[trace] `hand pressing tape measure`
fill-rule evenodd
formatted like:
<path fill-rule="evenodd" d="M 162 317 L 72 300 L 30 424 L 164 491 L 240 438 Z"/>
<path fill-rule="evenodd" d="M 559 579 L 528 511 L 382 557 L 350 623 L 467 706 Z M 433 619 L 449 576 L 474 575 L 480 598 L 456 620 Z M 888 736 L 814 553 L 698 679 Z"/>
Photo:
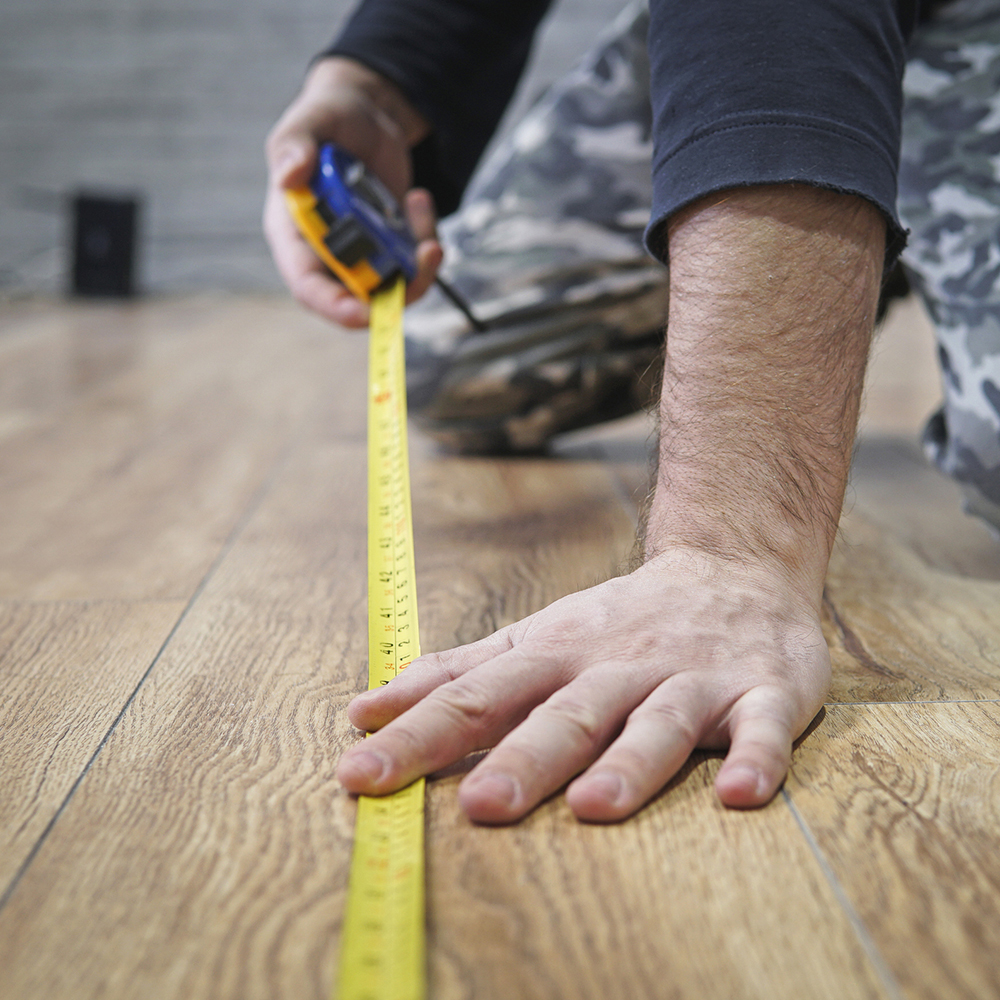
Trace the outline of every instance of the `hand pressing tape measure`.
<path fill-rule="evenodd" d="M 289 209 L 300 231 L 331 271 L 358 297 L 371 303 L 368 400 L 368 569 L 369 689 L 386 684 L 419 655 L 419 646 L 406 428 L 406 392 L 402 318 L 406 282 L 416 274 L 415 243 L 397 206 L 385 187 L 351 155 L 333 146 L 323 146 L 310 187 L 287 191 Z M 424 779 L 384 798 L 359 797 L 336 991 L 337 1000 L 422 1000 L 426 991 L 424 875 Z"/>

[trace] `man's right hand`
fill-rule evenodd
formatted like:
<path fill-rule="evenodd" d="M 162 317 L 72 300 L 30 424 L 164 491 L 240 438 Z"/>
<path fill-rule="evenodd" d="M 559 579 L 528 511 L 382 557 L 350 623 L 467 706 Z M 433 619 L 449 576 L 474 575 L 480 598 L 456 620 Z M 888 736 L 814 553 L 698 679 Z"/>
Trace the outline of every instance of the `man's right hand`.
<path fill-rule="evenodd" d="M 279 272 L 295 298 L 308 308 L 340 325 L 359 328 L 368 325 L 368 307 L 333 278 L 298 232 L 286 206 L 284 190 L 306 185 L 315 169 L 318 147 L 325 142 L 335 142 L 359 158 L 376 173 L 402 205 L 417 242 L 417 275 L 407 288 L 407 302 L 417 299 L 431 286 L 443 254 L 436 237 L 436 217 L 430 193 L 411 188 L 412 172 L 409 149 L 427 135 L 430 126 L 394 85 L 363 65 L 347 58 L 331 57 L 319 61 L 311 68 L 301 91 L 268 135 L 266 147 L 269 177 L 263 220 L 264 232 Z"/>

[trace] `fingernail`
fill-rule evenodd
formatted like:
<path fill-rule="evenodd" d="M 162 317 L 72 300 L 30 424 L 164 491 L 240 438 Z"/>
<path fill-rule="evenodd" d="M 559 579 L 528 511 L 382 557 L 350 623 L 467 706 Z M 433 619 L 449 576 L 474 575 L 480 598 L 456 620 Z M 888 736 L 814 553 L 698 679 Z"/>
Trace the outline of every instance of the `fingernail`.
<path fill-rule="evenodd" d="M 466 783 L 466 791 L 474 791 L 477 796 L 488 799 L 495 804 L 507 806 L 513 806 L 518 796 L 518 787 L 515 781 L 508 775 L 496 772 L 492 772 L 479 776 L 470 776 Z"/>
<path fill-rule="evenodd" d="M 759 770 L 748 765 L 736 765 L 727 772 L 727 778 L 751 789 L 758 798 L 766 792 L 766 778 Z"/>
<path fill-rule="evenodd" d="M 388 769 L 388 761 L 380 755 L 367 750 L 361 750 L 345 757 L 342 761 L 340 770 L 343 778 L 343 771 L 346 769 L 354 772 L 354 776 L 374 785 L 379 782 Z"/>
<path fill-rule="evenodd" d="M 624 789 L 624 783 L 620 775 L 610 772 L 602 772 L 591 775 L 587 775 L 582 782 L 586 791 L 591 795 L 604 800 L 610 805 L 615 805 L 622 796 Z"/>

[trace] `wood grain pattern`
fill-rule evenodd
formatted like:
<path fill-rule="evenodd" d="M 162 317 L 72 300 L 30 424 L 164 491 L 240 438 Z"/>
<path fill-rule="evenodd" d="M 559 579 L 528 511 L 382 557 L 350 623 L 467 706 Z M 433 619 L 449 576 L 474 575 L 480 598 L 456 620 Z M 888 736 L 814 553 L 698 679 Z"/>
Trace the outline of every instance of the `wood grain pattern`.
<path fill-rule="evenodd" d="M 342 709 L 366 665 L 363 452 L 358 445 L 317 451 L 311 447 L 293 462 L 212 579 L 80 787 L 0 917 L 1 997 L 232 997 L 325 996 L 330 986 L 355 807 L 333 782 L 334 759 L 354 733 Z"/>
<path fill-rule="evenodd" d="M 71 968 L 73 995 L 249 997 L 325 996 L 332 976 L 355 807 L 331 778 L 338 751 L 356 738 L 342 710 L 348 697 L 365 686 L 364 445 L 308 443 L 296 453 L 215 573 L 0 916 L 0 964 L 13 971 L 0 996 L 40 996 L 66 989 Z M 417 467 L 414 489 L 422 534 L 418 565 L 426 599 L 425 646 L 449 644 L 589 582 L 596 569 L 609 566 L 608 534 L 630 538 L 630 520 L 622 513 L 602 527 L 602 508 L 616 502 L 599 467 L 510 462 L 492 469 L 446 457 Z M 43 929 L 64 962 L 54 967 L 48 954 L 27 947 Z M 445 554 L 445 523 L 454 517 L 459 524 Z M 457 557 L 476 568 L 456 575 Z M 544 486 L 551 476 L 560 487 L 557 494 Z"/>
<path fill-rule="evenodd" d="M 635 537 L 632 520 L 610 474 L 600 463 L 518 459 L 491 460 L 428 455 L 414 465 L 413 480 L 418 591 L 423 649 L 429 652 L 475 640 L 536 611 L 559 598 L 613 576 L 621 569 Z"/>
<path fill-rule="evenodd" d="M 826 633 L 834 660 L 834 680 L 830 700 L 836 702 L 957 700 L 1000 697 L 1000 583 L 960 577 L 929 568 L 923 560 L 890 531 L 858 514 L 842 521 L 841 536 L 830 565 L 825 598 Z"/>
<path fill-rule="evenodd" d="M 0 758 L 3 762 L 3 784 L 0 799 L 0 892 L 1 896 L 76 781 L 157 652 L 183 608 L 182 602 L 114 602 L 63 604 L 0 603 Z"/>
<path fill-rule="evenodd" d="M 59 419 L 32 421 L 0 442 L 0 493 L 4 498 L 4 516 L 0 521 L 0 595 L 23 599 L 166 598 L 189 597 L 295 431 L 308 418 L 330 417 L 339 396 L 324 385 L 324 374 L 332 386 L 341 375 L 343 347 L 315 321 L 288 328 L 261 320 L 262 309 L 253 303 L 185 305 L 151 311 L 126 306 L 57 314 L 57 332 L 47 331 L 40 358 L 28 351 L 14 381 L 40 366 L 67 371 L 51 378 L 63 387 L 49 407 Z M 359 421 L 342 420 L 343 431 L 363 434 L 364 414 Z M 118 345 L 128 356 L 108 363 L 108 342 Z"/>
<path fill-rule="evenodd" d="M 800 746 L 788 785 L 790 797 L 908 998 L 970 1000 L 1000 996 L 1000 753 L 1000 704 L 971 704 L 832 706 L 812 737 Z"/>
<path fill-rule="evenodd" d="M 627 824 L 607 826 L 577 824 L 560 798 L 548 801 L 512 830 L 474 827 L 457 812 L 453 778 L 430 785 L 429 893 L 431 957 L 430 995 L 455 1000 L 646 998 L 653 1000 L 776 1000 L 890 997 L 782 800 L 756 813 L 723 810 L 712 787 L 719 759 L 697 755 L 656 802 Z"/>
<path fill-rule="evenodd" d="M 0 1000 L 67 998 L 326 998 L 333 978 L 355 808 L 332 777 L 339 752 L 357 738 L 342 709 L 365 682 L 364 338 L 340 335 L 277 301 L 203 299 L 132 306 L 0 308 L 0 597 L 0 782 L 1 875 L 32 859 L 0 914 Z M 907 998 L 997 996 L 998 824 L 1000 558 L 907 443 L 871 434 L 861 448 L 844 528 L 828 581 L 828 626 L 836 667 L 833 699 L 824 719 L 798 746 L 788 796 L 753 814 L 721 810 L 711 787 L 719 758 L 698 754 L 653 805 L 629 822 L 608 827 L 576 824 L 557 795 L 513 829 L 473 828 L 458 812 L 454 788 L 469 761 L 430 782 L 428 824 L 431 995 L 437 1000 L 513 998 Z M 418 437 L 414 443 L 413 488 L 423 647 L 429 650 L 475 639 L 621 569 L 631 546 L 637 498 L 645 491 L 648 423 L 634 420 L 564 440 L 553 458 L 486 460 L 442 456 Z M 38 839 L 187 602 L 184 619 L 47 835 Z M 871 699 L 949 702 L 945 704 L 869 705 Z"/>

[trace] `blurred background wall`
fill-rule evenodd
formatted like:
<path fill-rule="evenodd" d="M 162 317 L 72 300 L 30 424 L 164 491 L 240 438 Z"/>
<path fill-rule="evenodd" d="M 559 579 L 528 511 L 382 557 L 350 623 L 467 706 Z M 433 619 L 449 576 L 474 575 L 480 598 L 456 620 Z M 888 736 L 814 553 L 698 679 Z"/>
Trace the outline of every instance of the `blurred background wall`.
<path fill-rule="evenodd" d="M 0 296 L 62 292 L 67 285 L 70 198 L 76 191 L 136 193 L 144 200 L 139 228 L 138 285 L 142 291 L 162 293 L 207 289 L 256 290 L 280 288 L 258 228 L 264 177 L 262 145 L 268 129 L 297 90 L 309 58 L 327 44 L 354 5 L 344 0 L 4 0 L 3 26 L 0 30 Z M 527 106 L 541 89 L 574 61 L 624 4 L 624 0 L 557 0 L 539 35 L 531 64 L 507 122 Z"/>

